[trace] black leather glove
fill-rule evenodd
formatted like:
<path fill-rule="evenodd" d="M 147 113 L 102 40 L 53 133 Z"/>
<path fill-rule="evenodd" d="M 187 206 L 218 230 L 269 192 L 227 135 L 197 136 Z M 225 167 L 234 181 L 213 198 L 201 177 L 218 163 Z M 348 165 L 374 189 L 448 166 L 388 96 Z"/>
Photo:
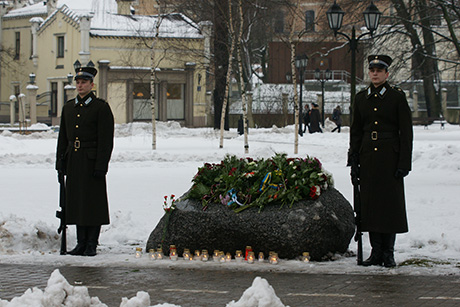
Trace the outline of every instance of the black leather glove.
<path fill-rule="evenodd" d="M 351 154 L 349 154 L 347 166 L 351 166 L 351 171 L 350 173 L 353 186 L 354 185 L 359 185 L 360 170 L 359 161 L 359 154 L 355 153 Z"/>
<path fill-rule="evenodd" d="M 398 178 L 403 178 L 409 174 L 409 171 L 404 169 L 397 169 L 395 173 L 395 177 Z"/>
<path fill-rule="evenodd" d="M 99 170 L 95 170 L 93 176 L 97 178 L 101 178 L 105 177 L 105 176 L 107 172 L 105 171 Z"/>
<path fill-rule="evenodd" d="M 65 160 L 63 155 L 59 155 L 61 156 L 57 159 L 56 166 L 56 170 L 59 172 L 57 173 L 62 172 L 65 176 L 66 174 L 66 160 Z"/>
<path fill-rule="evenodd" d="M 359 166 L 355 166 L 354 168 L 352 165 L 351 170 L 351 180 L 353 185 L 359 185 L 359 175 L 360 169 L 359 171 Z"/>
<path fill-rule="evenodd" d="M 65 175 L 62 171 L 58 171 L 58 177 L 57 175 L 58 179 L 58 183 L 60 184 L 64 184 L 64 175 Z"/>

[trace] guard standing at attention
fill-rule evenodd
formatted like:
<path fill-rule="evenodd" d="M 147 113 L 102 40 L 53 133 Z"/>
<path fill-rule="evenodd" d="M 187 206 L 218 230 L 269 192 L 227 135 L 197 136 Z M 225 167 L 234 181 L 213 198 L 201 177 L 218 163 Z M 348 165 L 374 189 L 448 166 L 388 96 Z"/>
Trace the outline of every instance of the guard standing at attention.
<path fill-rule="evenodd" d="M 394 246 L 397 233 L 403 233 L 408 232 L 408 225 L 406 213 L 404 187 L 404 178 L 411 169 L 413 135 L 411 111 L 406 99 L 405 93 L 401 89 L 390 86 L 387 80 L 389 75 L 388 68 L 393 60 L 387 55 L 372 55 L 368 57 L 371 85 L 356 95 L 352 113 L 349 156 L 348 164 L 351 168 L 352 180 L 359 181 L 360 186 L 361 214 L 361 223 L 362 231 L 368 231 L 372 249 L 370 257 L 363 262 L 363 266 L 376 265 L 383 265 L 388 268 L 396 266 L 394 258 Z"/>
<path fill-rule="evenodd" d="M 78 94 L 76 98 L 67 101 L 62 110 L 61 121 L 57 145 L 57 155 L 56 168 L 58 172 L 63 172 L 66 176 L 66 224 L 76 224 L 77 246 L 68 254 L 86 256 L 95 256 L 101 225 L 109 224 L 109 214 L 106 181 L 106 175 L 113 147 L 114 129 L 114 118 L 109 104 L 105 101 L 96 97 L 92 91 L 94 85 L 93 81 L 98 71 L 93 67 L 83 67 L 77 69 L 75 79 Z"/>

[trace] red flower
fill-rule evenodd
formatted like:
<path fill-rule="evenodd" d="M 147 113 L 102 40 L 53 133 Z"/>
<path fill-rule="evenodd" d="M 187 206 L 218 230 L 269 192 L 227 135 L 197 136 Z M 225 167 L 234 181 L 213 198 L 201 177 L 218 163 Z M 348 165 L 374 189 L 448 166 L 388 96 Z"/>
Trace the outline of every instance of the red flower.
<path fill-rule="evenodd" d="M 237 169 L 238 168 L 234 167 L 229 171 L 229 174 L 227 175 L 232 176 L 233 174 Z"/>
<path fill-rule="evenodd" d="M 312 186 L 310 190 L 309 196 L 311 197 L 309 198 L 316 199 L 320 196 L 317 194 L 317 190 L 316 186 Z"/>

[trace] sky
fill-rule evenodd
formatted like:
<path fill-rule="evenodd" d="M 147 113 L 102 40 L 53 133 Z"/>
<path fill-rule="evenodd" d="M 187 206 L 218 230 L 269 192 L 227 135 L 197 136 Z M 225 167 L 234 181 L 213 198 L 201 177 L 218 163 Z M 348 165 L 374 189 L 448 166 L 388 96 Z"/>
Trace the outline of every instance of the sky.
<path fill-rule="evenodd" d="M 355 257 L 336 255 L 336 261 L 303 263 L 297 260 L 282 260 L 275 266 L 265 263 L 253 265 L 235 263 L 221 264 L 212 262 L 152 261 L 146 256 L 134 258 L 136 246 L 144 249 L 148 237 L 164 213 L 162 207 L 164 195 L 182 196 L 191 186 L 191 181 L 198 168 L 206 162 L 220 162 L 228 153 L 242 157 L 267 158 L 277 153 L 285 153 L 291 157 L 316 157 L 323 163 L 323 167 L 333 175 L 335 188 L 351 203 L 352 191 L 346 160 L 349 138 L 349 128 L 344 126 L 341 133 L 331 133 L 334 124 L 327 119 L 324 133 L 306 134 L 300 138 L 298 154 L 294 154 L 294 126 L 249 129 L 249 154 L 244 154 L 244 139 L 233 129 L 225 133 L 224 147 L 219 149 L 220 133 L 212 128 L 183 128 L 174 122 L 157 122 L 157 150 L 152 150 L 151 124 L 137 123 L 117 125 L 114 150 L 107 177 L 111 224 L 102 227 L 97 257 L 72 257 L 59 255 L 60 238 L 56 232 L 59 222 L 54 213 L 58 208 L 59 187 L 54 167 L 57 133 L 40 123 L 31 128 L 44 130 L 27 136 L 0 130 L 0 184 L 2 193 L 0 207 L 0 264 L 18 264 L 53 265 L 57 269 L 62 265 L 89 266 L 163 267 L 172 266 L 182 268 L 206 266 L 218 270 L 233 270 L 263 272 L 268 271 L 335 274 L 428 275 L 460 275 L 460 215 L 458 194 L 460 183 L 460 125 L 447 125 L 443 131 L 437 123 L 425 129 L 422 125 L 414 127 L 413 169 L 405 181 L 409 233 L 397 235 L 395 250 L 395 261 L 400 264 L 416 260 L 418 264 L 403 265 L 391 270 L 380 267 L 357 267 Z M 19 300 L 42 301 L 52 293 L 66 290 L 72 299 L 94 301 L 94 306 L 105 306 L 95 298 L 89 298 L 86 288 L 67 285 L 64 277 L 56 270 L 50 277 L 47 289 L 33 289 L 10 301 L 0 300 L 0 307 L 28 306 Z M 276 295 L 276 291 L 263 278 L 255 278 L 238 302 L 229 302 L 227 306 L 254 306 L 250 302 L 270 301 L 271 306 L 284 306 Z M 150 297 L 140 288 L 136 297 L 120 299 L 120 306 L 150 306 Z M 76 242 L 74 225 L 68 229 L 68 249 L 72 249 Z M 370 249 L 367 233 L 363 237 L 365 259 L 369 255 Z M 348 249 L 356 253 L 356 243 L 351 241 Z"/>

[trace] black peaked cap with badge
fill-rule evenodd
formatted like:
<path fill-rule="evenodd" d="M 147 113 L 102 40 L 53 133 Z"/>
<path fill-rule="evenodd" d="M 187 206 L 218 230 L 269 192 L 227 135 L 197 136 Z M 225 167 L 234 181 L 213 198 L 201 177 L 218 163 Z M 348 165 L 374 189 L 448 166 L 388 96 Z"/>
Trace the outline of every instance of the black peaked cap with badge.
<path fill-rule="evenodd" d="M 76 68 L 76 73 L 75 80 L 79 79 L 92 80 L 93 80 L 97 73 L 97 69 L 93 67 L 81 67 L 77 69 Z"/>
<path fill-rule="evenodd" d="M 368 55 L 369 69 L 372 68 L 376 67 L 379 68 L 386 69 L 391 65 L 392 61 L 393 61 L 391 57 L 386 55 L 370 55 L 369 57 Z"/>

